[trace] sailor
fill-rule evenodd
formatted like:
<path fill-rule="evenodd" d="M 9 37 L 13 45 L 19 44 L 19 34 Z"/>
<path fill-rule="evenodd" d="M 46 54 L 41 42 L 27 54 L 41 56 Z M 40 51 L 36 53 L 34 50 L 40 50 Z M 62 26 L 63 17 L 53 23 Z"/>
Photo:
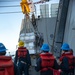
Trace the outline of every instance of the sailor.
<path fill-rule="evenodd" d="M 29 52 L 25 46 L 24 48 L 24 42 L 22 41 L 20 41 L 18 45 L 19 45 L 17 52 L 16 50 L 15 60 L 14 61 L 16 65 L 18 61 L 18 70 L 20 75 L 22 75 L 22 72 L 24 72 L 24 75 L 29 75 L 29 71 L 28 73 L 29 69 L 30 65 L 31 67 L 31 61 L 30 57 Z"/>
<path fill-rule="evenodd" d="M 39 58 L 38 58 L 35 69 L 36 71 L 40 71 L 40 75 L 56 75 L 56 71 L 57 73 L 57 75 L 60 75 L 60 72 L 57 70 L 54 69 L 59 69 L 59 67 L 57 63 L 55 58 L 51 52 L 49 52 L 50 49 L 48 44 L 43 44 L 41 48 L 41 52 L 42 51 Z"/>
<path fill-rule="evenodd" d="M 68 44 L 66 43 L 64 43 L 61 48 L 62 52 L 61 56 L 59 60 L 60 60 L 60 68 L 62 71 L 62 75 L 66 75 L 71 74 L 69 75 L 74 75 L 74 58 L 73 53 L 72 53 L 70 48 Z"/>
<path fill-rule="evenodd" d="M 6 50 L 7 50 L 3 43 L 0 43 L 0 75 L 16 75 L 17 73 L 16 74 L 17 70 L 15 65 L 14 67 L 14 64 L 12 60 L 11 56 L 6 56 Z"/>

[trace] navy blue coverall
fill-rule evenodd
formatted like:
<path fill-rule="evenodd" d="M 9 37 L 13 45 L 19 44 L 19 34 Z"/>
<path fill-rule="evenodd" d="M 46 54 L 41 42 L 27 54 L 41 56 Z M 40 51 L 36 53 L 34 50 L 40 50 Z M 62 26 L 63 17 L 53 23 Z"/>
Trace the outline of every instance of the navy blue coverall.
<path fill-rule="evenodd" d="M 16 65 L 18 60 L 18 69 L 19 75 L 22 75 L 23 70 L 24 71 L 24 75 L 29 75 L 29 71 L 28 73 L 29 69 L 30 65 L 31 65 L 31 61 L 28 49 L 27 52 L 27 53 L 26 57 L 22 57 L 18 58 L 18 51 L 17 49 L 16 54 L 14 62 Z"/>
<path fill-rule="evenodd" d="M 36 65 L 35 69 L 37 72 L 41 70 L 41 58 L 38 58 L 37 63 L 36 62 L 37 66 Z M 48 70 L 46 71 L 40 72 L 40 75 L 53 75 L 53 71 L 52 70 Z M 56 60 L 54 61 L 54 65 L 53 69 L 59 69 L 59 67 Z"/>

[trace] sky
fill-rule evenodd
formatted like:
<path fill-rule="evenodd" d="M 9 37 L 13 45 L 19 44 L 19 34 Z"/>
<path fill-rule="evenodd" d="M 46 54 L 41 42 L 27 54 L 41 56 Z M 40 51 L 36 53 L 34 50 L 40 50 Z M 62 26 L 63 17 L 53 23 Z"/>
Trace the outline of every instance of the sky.
<path fill-rule="evenodd" d="M 1 13 L 4 12 L 17 12 L 21 11 L 21 7 L 20 6 L 18 7 L 0 7 L 0 42 L 2 42 L 8 50 L 8 52 L 15 52 L 16 50 L 16 46 L 18 43 L 19 36 L 21 24 L 23 17 L 24 19 L 24 14 L 22 13 L 13 13 L 7 14 L 9 13 L 3 14 Z M 21 0 L 0 0 L 0 6 L 7 6 L 16 5 L 20 5 Z M 52 0 L 48 3 L 50 4 L 53 3 L 57 3 L 60 1 L 58 0 Z M 37 5 L 37 10 L 38 10 L 37 14 L 39 14 L 39 5 Z M 40 1 L 38 0 L 34 0 L 33 2 Z M 6 1 L 8 2 L 5 2 Z"/>

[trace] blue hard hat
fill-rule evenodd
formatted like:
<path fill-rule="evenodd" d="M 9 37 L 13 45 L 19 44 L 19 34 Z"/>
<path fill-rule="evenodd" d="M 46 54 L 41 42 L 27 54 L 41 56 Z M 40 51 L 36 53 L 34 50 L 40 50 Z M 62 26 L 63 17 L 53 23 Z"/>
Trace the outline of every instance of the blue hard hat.
<path fill-rule="evenodd" d="M 6 51 L 7 50 L 5 46 L 1 43 L 0 44 L 0 52 Z"/>
<path fill-rule="evenodd" d="M 61 48 L 63 50 L 70 50 L 70 48 L 68 44 L 66 43 L 64 43 Z"/>
<path fill-rule="evenodd" d="M 50 49 L 48 44 L 43 44 L 41 48 L 42 51 L 49 51 Z"/>

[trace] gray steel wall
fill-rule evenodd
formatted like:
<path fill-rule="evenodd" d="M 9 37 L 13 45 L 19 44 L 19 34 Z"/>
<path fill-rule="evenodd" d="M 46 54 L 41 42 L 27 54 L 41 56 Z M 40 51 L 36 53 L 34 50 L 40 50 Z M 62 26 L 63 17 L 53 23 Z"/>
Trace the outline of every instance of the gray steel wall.
<path fill-rule="evenodd" d="M 49 43 L 47 44 L 52 45 L 53 39 L 54 38 L 50 38 L 50 35 L 55 33 L 54 32 L 54 31 L 56 23 L 56 18 L 55 17 L 53 18 L 40 18 L 40 20 L 37 20 L 38 31 L 41 33 L 43 33 L 44 39 L 44 43 Z"/>
<path fill-rule="evenodd" d="M 64 41 L 65 42 L 69 43 L 70 47 L 74 50 L 74 56 L 75 54 L 75 0 L 70 0 L 69 8 L 68 13 L 66 24 L 65 32 Z"/>

